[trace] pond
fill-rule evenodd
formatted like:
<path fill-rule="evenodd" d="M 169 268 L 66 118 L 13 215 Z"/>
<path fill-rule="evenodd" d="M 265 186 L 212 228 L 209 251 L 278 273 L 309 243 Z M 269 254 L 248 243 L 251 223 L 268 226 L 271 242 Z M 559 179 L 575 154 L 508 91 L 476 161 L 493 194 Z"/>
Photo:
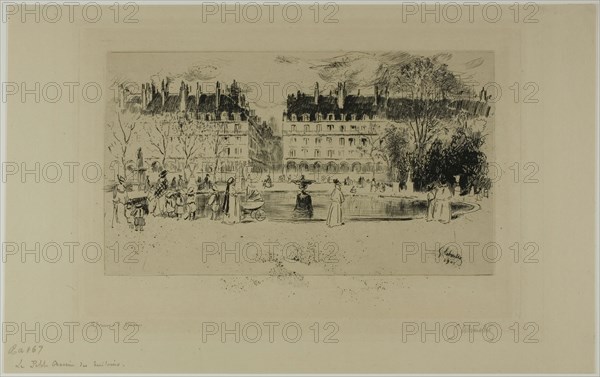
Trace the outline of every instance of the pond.
<path fill-rule="evenodd" d="M 426 200 L 396 197 L 383 197 L 372 195 L 359 195 L 345 194 L 345 201 L 342 206 L 345 219 L 366 221 L 373 220 L 381 221 L 398 220 L 409 220 L 426 217 L 427 205 Z M 318 192 L 310 193 L 313 205 L 313 218 L 299 217 L 294 213 L 297 191 L 268 191 L 262 193 L 265 203 L 263 208 L 269 220 L 274 221 L 324 221 L 327 217 L 330 201 L 328 192 Z M 467 203 L 459 202 L 452 202 L 451 207 L 454 217 L 473 210 L 475 206 Z"/>

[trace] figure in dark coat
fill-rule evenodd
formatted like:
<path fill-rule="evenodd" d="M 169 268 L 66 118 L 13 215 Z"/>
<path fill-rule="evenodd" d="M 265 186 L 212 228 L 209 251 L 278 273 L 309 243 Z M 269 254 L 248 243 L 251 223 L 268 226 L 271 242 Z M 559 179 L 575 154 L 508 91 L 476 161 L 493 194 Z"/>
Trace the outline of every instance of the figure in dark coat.
<path fill-rule="evenodd" d="M 296 200 L 296 204 L 294 210 L 294 217 L 299 218 L 312 218 L 313 214 L 312 198 L 306 191 L 307 185 L 300 185 L 300 191 L 297 196 Z"/>

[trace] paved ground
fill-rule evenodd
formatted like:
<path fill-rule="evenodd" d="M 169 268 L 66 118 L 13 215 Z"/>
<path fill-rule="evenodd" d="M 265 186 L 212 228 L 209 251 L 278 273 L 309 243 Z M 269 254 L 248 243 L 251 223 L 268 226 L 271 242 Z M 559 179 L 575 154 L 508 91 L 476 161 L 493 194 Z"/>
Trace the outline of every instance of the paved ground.
<path fill-rule="evenodd" d="M 240 224 L 229 225 L 203 218 L 191 221 L 149 216 L 144 232 L 136 232 L 123 221 L 111 228 L 111 212 L 105 216 L 105 244 L 113 245 L 117 241 L 122 254 L 118 263 L 110 256 L 105 262 L 105 273 L 111 275 L 242 275 L 265 276 L 364 275 L 378 276 L 432 274 L 493 274 L 493 265 L 481 257 L 481 246 L 493 241 L 492 197 L 478 203 L 472 196 L 460 199 L 477 203 L 480 210 L 460 216 L 448 224 L 427 222 L 423 219 L 404 221 L 349 221 L 342 227 L 329 228 L 322 222 L 300 223 L 248 221 Z M 330 184 L 311 185 L 311 191 L 330 189 Z M 105 206 L 111 208 L 111 195 L 107 193 Z M 123 258 L 130 254 L 132 263 L 123 263 Z M 420 196 L 410 193 L 402 194 L 393 195 Z"/>

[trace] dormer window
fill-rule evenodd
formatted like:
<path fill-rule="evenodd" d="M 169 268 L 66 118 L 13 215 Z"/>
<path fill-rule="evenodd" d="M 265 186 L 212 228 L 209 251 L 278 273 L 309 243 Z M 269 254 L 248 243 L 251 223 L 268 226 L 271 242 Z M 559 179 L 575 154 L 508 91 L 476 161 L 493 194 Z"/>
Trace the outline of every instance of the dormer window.
<path fill-rule="evenodd" d="M 228 113 L 224 111 L 224 112 L 221 113 L 221 120 L 228 120 Z"/>
<path fill-rule="evenodd" d="M 316 119 L 317 121 L 321 121 L 323 120 L 323 116 L 322 113 L 317 113 L 316 115 Z"/>
<path fill-rule="evenodd" d="M 297 121 L 297 117 L 296 114 L 291 114 L 291 121 Z"/>
<path fill-rule="evenodd" d="M 352 114 L 351 116 L 351 120 L 354 121 L 356 121 L 357 117 L 356 114 Z"/>
<path fill-rule="evenodd" d="M 362 119 L 366 121 L 370 120 L 369 116 L 366 114 L 364 114 Z"/>
<path fill-rule="evenodd" d="M 329 113 L 327 117 L 327 119 L 331 121 L 334 120 L 335 120 L 334 114 L 333 113 Z"/>
<path fill-rule="evenodd" d="M 302 117 L 303 121 L 310 121 L 310 115 L 307 113 L 303 114 Z"/>

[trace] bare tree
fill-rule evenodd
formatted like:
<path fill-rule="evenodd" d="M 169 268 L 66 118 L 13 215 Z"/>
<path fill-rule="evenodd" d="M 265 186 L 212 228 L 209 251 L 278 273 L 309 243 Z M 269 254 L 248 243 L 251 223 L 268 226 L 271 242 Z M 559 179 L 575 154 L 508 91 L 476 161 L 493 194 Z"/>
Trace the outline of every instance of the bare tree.
<path fill-rule="evenodd" d="M 218 170 L 219 164 L 223 155 L 228 149 L 230 144 L 228 139 L 225 135 L 225 130 L 221 127 L 217 126 L 217 127 L 206 128 L 206 140 L 207 145 L 206 149 L 212 151 L 212 156 L 214 159 L 213 173 L 216 174 Z"/>
<path fill-rule="evenodd" d="M 373 164 L 372 178 L 375 178 L 376 169 L 375 169 L 377 162 L 381 160 L 385 161 L 388 168 L 390 163 L 386 149 L 385 141 L 388 134 L 383 128 L 374 133 L 366 133 L 360 135 L 360 140 L 357 141 L 357 149 L 362 153 L 370 158 Z"/>
<path fill-rule="evenodd" d="M 141 114 L 136 114 L 126 111 L 122 111 L 116 110 L 116 120 L 106 125 L 111 129 L 114 140 L 108 147 L 109 151 L 117 158 L 120 160 L 123 170 L 123 177 L 127 179 L 127 153 L 130 145 L 131 139 Z"/>
<path fill-rule="evenodd" d="M 184 172 L 184 178 L 187 182 L 187 173 L 186 169 L 192 173 L 190 166 L 190 162 L 200 150 L 204 139 L 206 135 L 202 127 L 203 123 L 197 123 L 183 119 L 178 120 L 178 129 L 177 133 L 178 149 L 182 154 L 184 161 L 183 174 Z"/>
<path fill-rule="evenodd" d="M 155 118 L 153 123 L 151 124 L 145 129 L 148 136 L 149 143 L 160 153 L 161 157 L 162 168 L 164 169 L 169 148 L 172 138 L 171 136 L 173 119 L 168 119 L 171 117 L 165 117 L 160 119 Z"/>

